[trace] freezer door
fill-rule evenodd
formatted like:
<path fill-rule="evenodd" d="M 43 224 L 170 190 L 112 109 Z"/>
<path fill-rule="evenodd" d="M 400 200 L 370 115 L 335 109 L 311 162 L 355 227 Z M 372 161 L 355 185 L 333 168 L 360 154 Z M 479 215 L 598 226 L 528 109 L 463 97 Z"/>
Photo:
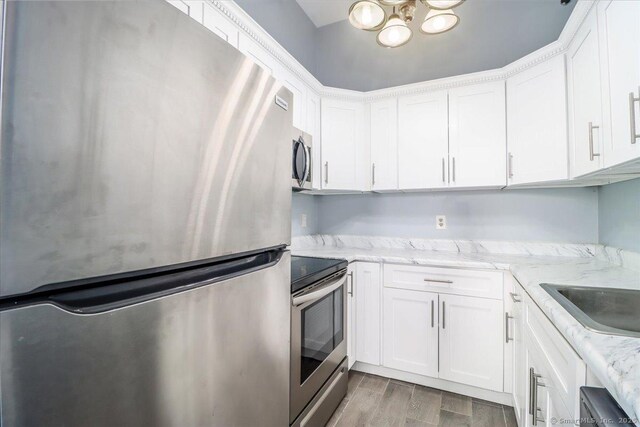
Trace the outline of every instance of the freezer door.
<path fill-rule="evenodd" d="M 93 314 L 76 314 L 50 304 L 35 305 L 0 312 L 0 351 L 1 425 L 5 427 L 24 426 L 136 426 L 287 426 L 289 418 L 290 254 L 286 251 L 274 266 L 228 280 L 121 308 Z"/>
<path fill-rule="evenodd" d="M 164 1 L 6 2 L 1 130 L 0 223 L 0 296 L 29 292 L 42 285 L 205 259 L 290 243 L 292 94 L 265 71 L 214 34 Z M 287 111 L 275 103 L 276 95 L 288 102 Z"/>

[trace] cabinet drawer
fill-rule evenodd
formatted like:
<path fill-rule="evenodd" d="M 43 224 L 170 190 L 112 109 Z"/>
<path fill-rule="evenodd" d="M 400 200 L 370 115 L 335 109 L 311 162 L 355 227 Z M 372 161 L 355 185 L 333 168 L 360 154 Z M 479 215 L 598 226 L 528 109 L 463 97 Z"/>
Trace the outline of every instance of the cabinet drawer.
<path fill-rule="evenodd" d="M 503 287 L 503 272 L 467 270 L 409 265 L 402 265 L 384 264 L 384 287 L 450 294 L 464 295 L 496 299 L 502 299 Z"/>
<path fill-rule="evenodd" d="M 545 383 L 549 385 L 564 403 L 573 413 L 578 414 L 579 402 L 579 387 L 585 385 L 586 375 L 586 367 L 583 361 L 571 347 L 560 333 L 533 301 L 527 295 L 524 316 L 526 343 L 527 347 L 534 348 L 540 359 Z"/>

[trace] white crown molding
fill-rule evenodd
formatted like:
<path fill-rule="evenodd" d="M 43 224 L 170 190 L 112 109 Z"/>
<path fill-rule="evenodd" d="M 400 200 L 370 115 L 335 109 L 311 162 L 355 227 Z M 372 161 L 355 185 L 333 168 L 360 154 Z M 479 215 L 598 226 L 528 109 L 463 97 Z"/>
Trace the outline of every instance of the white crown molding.
<path fill-rule="evenodd" d="M 364 103 L 387 98 L 412 95 L 470 85 L 504 80 L 516 74 L 554 57 L 564 53 L 584 20 L 592 8 L 600 0 L 578 0 L 558 39 L 551 43 L 501 68 L 388 88 L 364 92 L 324 86 L 302 65 L 240 7 L 232 0 L 205 0 L 210 2 L 234 23 L 248 36 L 269 52 L 273 56 L 286 68 L 320 96 L 328 98 Z"/>
<path fill-rule="evenodd" d="M 214 6 L 243 32 L 271 54 L 276 59 L 290 72 L 297 77 L 315 92 L 319 95 L 323 89 L 322 84 L 302 65 L 233 0 L 205 0 Z"/>

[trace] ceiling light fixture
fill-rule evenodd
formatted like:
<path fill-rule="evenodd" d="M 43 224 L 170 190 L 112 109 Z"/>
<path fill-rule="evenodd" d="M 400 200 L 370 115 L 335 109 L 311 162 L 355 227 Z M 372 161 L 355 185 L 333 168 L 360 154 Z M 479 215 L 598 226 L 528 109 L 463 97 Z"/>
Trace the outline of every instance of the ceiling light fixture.
<path fill-rule="evenodd" d="M 371 31 L 379 31 L 376 38 L 378 44 L 384 47 L 393 48 L 405 45 L 412 37 L 414 31 L 407 25 L 415 18 L 417 1 L 413 0 L 357 0 L 349 10 L 349 20 L 355 28 Z M 460 18 L 450 9 L 461 4 L 466 0 L 419 0 L 429 9 L 420 27 L 421 32 L 430 35 L 444 33 L 458 25 Z M 387 13 L 383 6 L 393 6 L 392 14 L 387 19 Z"/>
<path fill-rule="evenodd" d="M 401 46 L 407 43 L 412 38 L 412 30 L 408 27 L 406 23 L 399 15 L 395 13 L 395 7 L 394 12 L 389 18 L 387 22 L 377 36 L 377 42 L 382 46 L 390 48 L 393 48 Z"/>
<path fill-rule="evenodd" d="M 458 16 L 454 14 L 452 10 L 440 10 L 432 9 L 427 14 L 420 28 L 421 32 L 428 34 L 439 34 L 450 30 L 456 26 L 459 22 Z"/>
<path fill-rule="evenodd" d="M 386 12 L 376 1 L 370 0 L 360 0 L 354 3 L 353 3 L 349 11 L 349 22 L 356 28 L 369 31 L 374 31 L 383 27 L 386 19 Z"/>

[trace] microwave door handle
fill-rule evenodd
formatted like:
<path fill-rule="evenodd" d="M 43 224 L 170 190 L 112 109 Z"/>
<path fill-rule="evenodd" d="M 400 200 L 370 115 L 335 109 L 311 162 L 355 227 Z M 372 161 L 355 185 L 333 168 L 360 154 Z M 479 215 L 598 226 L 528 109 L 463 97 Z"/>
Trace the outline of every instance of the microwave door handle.
<path fill-rule="evenodd" d="M 301 187 L 306 183 L 309 176 L 310 170 L 310 161 L 311 157 L 310 152 L 310 147 L 308 147 L 303 143 L 305 142 L 301 142 L 304 151 L 305 157 L 305 168 L 302 181 L 303 181 L 303 184 L 301 184 Z"/>
<path fill-rule="evenodd" d="M 298 170 L 296 161 L 298 152 L 301 148 L 302 149 L 304 150 L 304 146 L 303 142 L 299 139 L 297 140 L 296 140 L 294 144 L 293 159 L 293 170 L 295 177 L 296 180 L 299 186 L 302 187 L 304 180 Z M 304 154 L 306 158 L 306 150 Z"/>
<path fill-rule="evenodd" d="M 319 288 L 313 290 L 307 293 L 293 297 L 292 301 L 293 305 L 297 307 L 308 302 L 316 301 L 324 297 L 344 285 L 347 275 L 345 274 L 338 279 L 334 281 L 328 283 Z"/>

